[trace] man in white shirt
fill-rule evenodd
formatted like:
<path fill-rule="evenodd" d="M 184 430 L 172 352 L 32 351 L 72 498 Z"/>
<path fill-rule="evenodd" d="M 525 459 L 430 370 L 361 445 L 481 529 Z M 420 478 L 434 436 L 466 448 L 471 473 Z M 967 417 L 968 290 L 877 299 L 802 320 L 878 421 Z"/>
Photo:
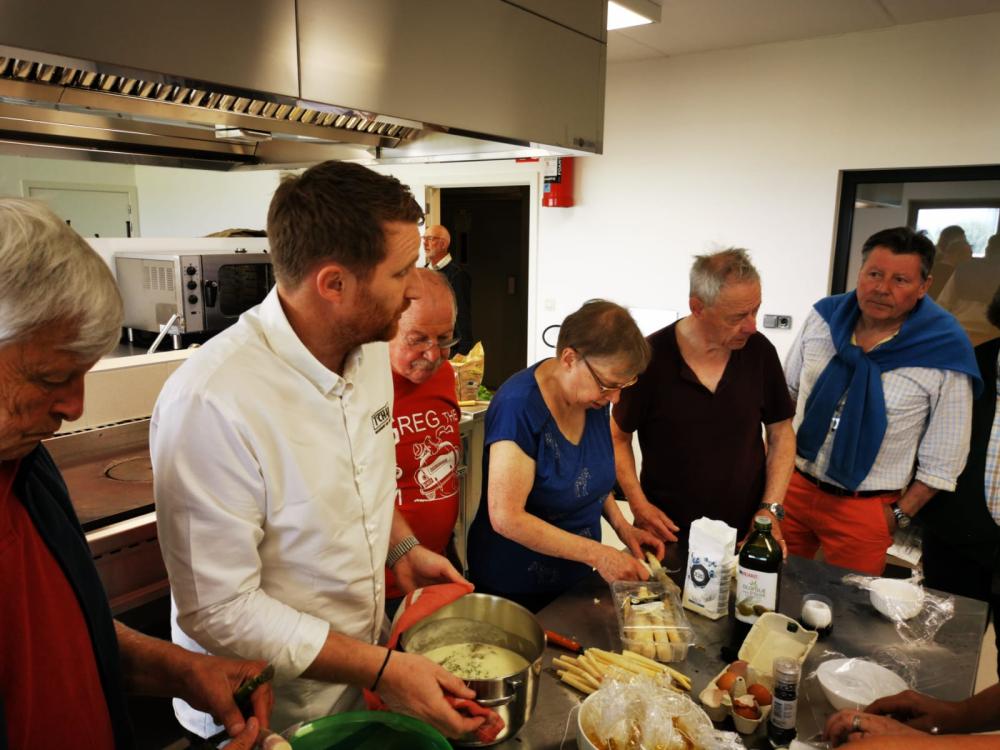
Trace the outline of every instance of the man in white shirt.
<path fill-rule="evenodd" d="M 423 238 L 424 250 L 428 268 L 441 272 L 447 279 L 455 295 L 457 311 L 456 326 L 455 332 L 459 341 L 453 348 L 454 353 L 467 355 L 474 343 L 471 319 L 471 278 L 468 272 L 450 253 L 451 235 L 444 225 L 432 225 L 426 228 Z"/>
<path fill-rule="evenodd" d="M 385 565 L 389 565 L 405 591 L 431 582 L 463 580 L 446 559 L 417 544 L 403 517 L 394 511 L 394 450 L 391 414 L 393 391 L 386 342 L 394 336 L 401 314 L 416 295 L 413 270 L 418 257 L 421 210 L 405 186 L 354 164 L 326 162 L 280 184 L 270 205 L 267 227 L 277 284 L 264 301 L 207 344 L 169 379 L 156 403 L 151 430 L 159 535 L 173 594 L 173 636 L 177 643 L 216 654 L 249 655 L 272 662 L 276 669 L 275 728 L 357 707 L 360 687 L 376 688 L 389 707 L 424 719 L 452 737 L 476 729 L 483 720 L 463 718 L 444 696 L 474 697 L 461 681 L 423 657 L 377 647 L 383 619 Z M 178 701 L 175 706 L 181 724 L 199 736 L 215 732 L 211 718 Z"/>

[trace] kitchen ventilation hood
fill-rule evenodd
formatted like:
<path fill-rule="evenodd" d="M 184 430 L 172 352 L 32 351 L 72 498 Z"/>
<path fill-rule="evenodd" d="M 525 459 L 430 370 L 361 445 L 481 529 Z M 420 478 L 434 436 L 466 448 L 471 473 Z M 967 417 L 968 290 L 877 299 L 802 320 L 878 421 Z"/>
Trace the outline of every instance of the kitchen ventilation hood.
<path fill-rule="evenodd" d="M 295 167 L 333 158 L 378 163 L 461 161 L 547 155 L 601 153 L 605 51 L 602 0 L 579 0 L 591 12 L 576 27 L 544 18 L 525 0 L 421 0 L 221 0 L 211 3 L 175 0 L 173 13 L 164 13 L 159 3 L 111 0 L 99 5 L 51 0 L 44 15 L 64 19 L 57 25 L 42 17 L 36 3 L 6 1 L 0 4 L 0 153 L 220 169 Z M 229 34 L 212 34 L 211 23 L 196 23 L 207 7 Z M 563 54 L 558 65 L 544 65 L 552 51 Z"/>

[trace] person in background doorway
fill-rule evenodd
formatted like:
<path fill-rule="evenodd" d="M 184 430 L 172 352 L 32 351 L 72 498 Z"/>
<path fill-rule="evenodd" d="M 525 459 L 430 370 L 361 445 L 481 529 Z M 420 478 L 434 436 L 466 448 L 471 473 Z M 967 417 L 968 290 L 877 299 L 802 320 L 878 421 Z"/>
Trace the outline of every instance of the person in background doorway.
<path fill-rule="evenodd" d="M 967 462 L 953 492 L 941 491 L 918 513 L 924 528 L 922 560 L 926 586 L 988 602 L 991 610 L 997 644 L 1000 648 L 1000 411 L 997 407 L 998 389 L 998 359 L 1000 355 L 1000 336 L 976 347 L 975 354 L 983 384 L 983 391 L 973 404 L 970 448 Z M 1000 287 L 998 287 L 986 313 L 992 325 L 1000 329 Z"/>
<path fill-rule="evenodd" d="M 969 340 L 954 318 L 926 296 L 935 247 L 927 237 L 903 226 L 876 232 L 864 244 L 856 290 L 820 300 L 810 312 L 788 356 L 785 371 L 790 391 L 797 404 L 797 467 L 784 502 L 787 514 L 783 529 L 789 552 L 811 558 L 821 546 L 828 563 L 881 576 L 894 532 L 908 523 L 939 490 L 953 491 L 968 454 L 973 393 L 981 390 L 982 382 Z"/>
<path fill-rule="evenodd" d="M 1000 234 L 994 234 L 987 242 L 984 258 L 974 259 L 956 268 L 950 279 L 944 286 L 937 299 L 938 303 L 954 315 L 967 333 L 973 345 L 976 346 L 1000 335 L 1000 330 L 990 322 L 985 312 L 1000 278 Z"/>
<path fill-rule="evenodd" d="M 282 727 L 360 706 L 360 687 L 375 690 L 390 708 L 421 718 L 452 737 L 476 730 L 484 721 L 462 717 L 447 700 L 475 697 L 460 679 L 420 655 L 389 650 L 379 645 L 384 617 L 384 571 L 388 564 L 404 591 L 443 581 L 465 582 L 447 559 L 418 544 L 401 513 L 396 512 L 391 372 L 387 344 L 395 335 L 400 317 L 418 292 L 414 270 L 419 256 L 421 209 L 400 181 L 355 164 L 329 160 L 283 181 L 272 198 L 266 226 L 277 284 L 263 301 L 210 341 L 170 377 L 156 402 L 150 434 L 159 535 L 174 599 L 173 635 L 176 642 L 216 653 L 253 655 L 274 664 L 278 679 L 273 722 Z M 174 704 L 182 724 L 200 737 L 213 734 L 212 719 L 190 705 Z"/>
<path fill-rule="evenodd" d="M 756 318 L 761 301 L 761 280 L 745 249 L 730 249 L 696 258 L 690 272 L 690 315 L 648 337 L 653 359 L 634 387 L 624 392 L 613 410 L 612 428 L 618 480 L 638 524 L 668 542 L 680 539 L 684 548 L 691 522 L 702 516 L 724 521 L 742 533 L 750 531 L 753 517 L 761 513 L 771 518 L 774 537 L 781 542 L 782 502 L 793 466 L 795 443 L 791 422 L 794 411 L 775 348 L 756 328 Z M 639 478 L 631 438 L 636 430 L 644 458 Z"/>
<path fill-rule="evenodd" d="M 932 280 L 927 294 L 937 301 L 941 292 L 952 276 L 958 266 L 972 259 L 972 247 L 968 242 L 964 231 L 961 226 L 953 225 L 947 227 L 941 231 L 936 248 L 936 254 L 931 273 Z"/>
<path fill-rule="evenodd" d="M 267 727 L 272 693 L 268 684 L 253 693 L 253 718 L 245 720 L 233 700 L 233 691 L 264 668 L 266 663 L 207 657 L 143 635 L 113 620 L 98 573 L 60 473 L 42 442 L 83 413 L 84 377 L 100 357 L 114 348 L 121 334 L 122 303 L 109 268 L 78 234 L 40 202 L 1 198 L 0 203 L 0 381 L 0 621 L 0 749 L 73 748 L 77 750 L 125 750 L 134 746 L 123 691 L 147 695 L 178 696 L 216 717 L 234 739 L 229 749 L 250 750 L 262 725 Z"/>
<path fill-rule="evenodd" d="M 427 267 L 439 271 L 446 277 L 454 292 L 457 306 L 456 332 L 459 341 L 454 348 L 455 353 L 467 354 L 475 342 L 472 331 L 471 308 L 471 279 L 466 269 L 454 259 L 450 252 L 451 235 L 443 225 L 432 225 L 426 228 L 423 238 L 425 256 Z"/>
<path fill-rule="evenodd" d="M 555 355 L 510 377 L 495 394 L 486 413 L 482 499 L 468 538 L 470 576 L 479 591 L 509 598 L 536 612 L 596 568 L 604 580 L 645 580 L 649 574 L 642 562 L 642 545 L 663 556 L 663 545 L 654 535 L 627 522 L 610 492 L 615 484 L 614 454 L 610 436 L 608 406 L 619 399 L 622 389 L 632 386 L 649 361 L 649 347 L 627 310 L 610 301 L 592 300 L 566 318 L 560 328 Z M 602 513 L 629 551 L 622 551 L 601 543 Z"/>
<path fill-rule="evenodd" d="M 460 450 L 459 420 L 461 415 L 457 401 L 454 372 L 447 358 L 451 347 L 457 342 L 454 334 L 456 315 L 455 297 L 447 280 L 441 273 L 426 268 L 413 271 L 418 295 L 401 317 L 397 333 L 389 343 L 389 355 L 393 376 L 393 428 L 396 444 L 396 503 L 420 544 L 439 554 L 446 555 L 459 511 L 459 483 L 457 472 Z M 386 568 L 387 613 L 392 618 L 404 594 L 391 570 Z"/>

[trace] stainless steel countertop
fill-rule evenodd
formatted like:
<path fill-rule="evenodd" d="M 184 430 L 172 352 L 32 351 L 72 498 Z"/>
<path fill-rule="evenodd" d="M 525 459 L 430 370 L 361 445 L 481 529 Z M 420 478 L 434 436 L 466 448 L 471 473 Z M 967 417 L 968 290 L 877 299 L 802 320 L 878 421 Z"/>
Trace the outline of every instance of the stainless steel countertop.
<path fill-rule="evenodd" d="M 866 591 L 841 583 L 841 578 L 852 571 L 792 556 L 783 569 L 779 610 L 796 619 L 801 608 L 802 594 L 811 593 L 824 594 L 834 602 L 834 624 L 832 634 L 818 641 L 805 662 L 798 711 L 799 738 L 807 739 L 820 731 L 832 710 L 815 679 L 808 677 L 822 661 L 835 655 L 870 656 L 887 647 L 903 648 L 905 654 L 919 660 L 916 688 L 939 698 L 957 700 L 973 694 L 980 650 L 988 612 L 985 602 L 955 596 L 955 616 L 942 627 L 932 645 L 918 650 L 906 647 L 892 624 L 872 609 Z M 574 750 L 577 707 L 584 696 L 559 682 L 550 661 L 566 651 L 549 646 L 544 655 L 538 702 L 532 717 L 516 737 L 494 746 L 506 750 Z M 620 645 L 610 589 L 596 574 L 542 610 L 537 616 L 543 627 L 571 637 L 584 645 L 619 650 Z M 672 665 L 692 678 L 694 697 L 723 668 L 720 648 L 729 642 L 732 629 L 731 617 L 715 621 L 687 612 L 697 639 L 686 660 Z M 756 734 L 743 738 L 749 748 L 769 748 L 763 724 Z"/>

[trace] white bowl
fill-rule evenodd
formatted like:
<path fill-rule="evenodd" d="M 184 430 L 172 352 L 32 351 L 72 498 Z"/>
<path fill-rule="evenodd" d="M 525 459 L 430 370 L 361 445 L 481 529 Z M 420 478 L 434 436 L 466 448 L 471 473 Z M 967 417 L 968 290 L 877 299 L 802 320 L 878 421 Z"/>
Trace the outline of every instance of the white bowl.
<path fill-rule="evenodd" d="M 861 659 L 840 658 L 827 661 L 821 664 L 816 673 L 821 687 L 828 700 L 835 709 L 863 709 L 875 700 L 907 690 L 909 686 L 899 675 L 875 663 Z"/>
<path fill-rule="evenodd" d="M 599 750 L 588 738 L 583 728 L 583 717 L 585 710 L 587 710 L 588 703 L 594 694 L 591 694 L 582 702 L 577 713 L 577 728 L 576 733 L 578 750 Z"/>
<path fill-rule="evenodd" d="M 922 587 L 901 579 L 879 578 L 872 581 L 870 589 L 870 600 L 875 609 L 888 618 L 895 621 L 907 620 L 917 615 L 923 606 L 924 596 L 924 591 Z"/>

